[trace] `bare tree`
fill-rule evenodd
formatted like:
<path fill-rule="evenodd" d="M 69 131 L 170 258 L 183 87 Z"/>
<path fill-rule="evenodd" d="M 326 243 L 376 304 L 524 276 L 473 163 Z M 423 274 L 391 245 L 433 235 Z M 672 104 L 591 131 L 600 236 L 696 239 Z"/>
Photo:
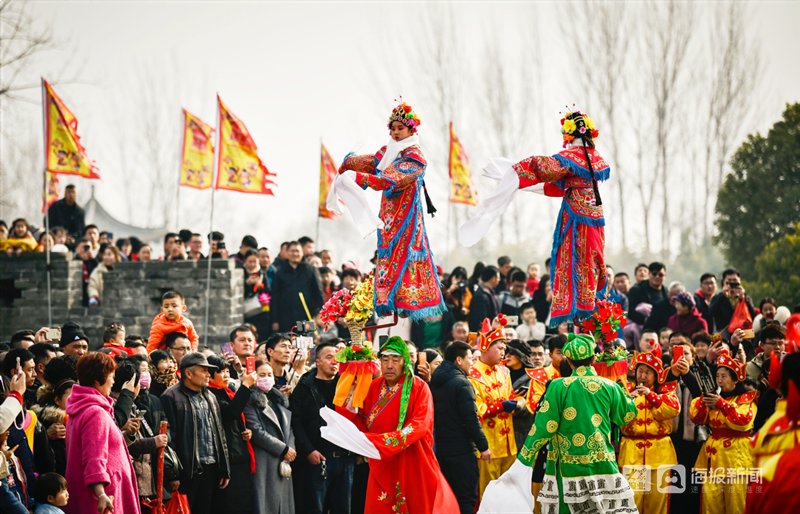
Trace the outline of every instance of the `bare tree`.
<path fill-rule="evenodd" d="M 746 35 L 744 7 L 736 1 L 725 4 L 714 6 L 711 18 L 717 21 L 710 35 L 709 55 L 710 65 L 709 90 L 705 99 L 704 122 L 706 129 L 704 144 L 704 153 L 702 219 L 702 238 L 707 238 L 711 229 L 710 215 L 714 208 L 712 200 L 722 183 L 731 154 L 742 133 L 743 120 L 751 113 L 754 105 L 753 93 L 757 87 L 760 75 L 759 48 L 747 40 Z"/>
<path fill-rule="evenodd" d="M 653 148 L 655 152 L 655 172 L 662 204 L 661 233 L 661 249 L 669 252 L 672 227 L 670 220 L 670 193 L 669 182 L 673 148 L 673 138 L 679 127 L 681 95 L 684 91 L 689 68 L 686 64 L 690 44 L 694 30 L 694 5 L 680 3 L 676 0 L 670 0 L 666 2 L 651 2 L 647 4 L 646 11 L 650 20 L 646 23 L 649 28 L 643 41 L 643 52 L 640 62 L 644 70 L 645 78 L 645 93 L 649 96 L 651 115 L 648 126 L 652 126 L 655 137 Z"/>
<path fill-rule="evenodd" d="M 27 83 L 22 81 L 28 68 L 28 63 L 39 53 L 52 47 L 53 39 L 49 28 L 35 28 L 32 17 L 28 11 L 28 6 L 23 2 L 17 2 L 13 0 L 0 0 L 0 99 L 4 100 L 13 98 L 16 92 L 25 89 L 31 89 L 39 86 L 39 81 L 34 81 Z"/>
<path fill-rule="evenodd" d="M 487 34 L 484 61 L 480 71 L 483 88 L 480 93 L 487 138 L 491 143 L 491 153 L 509 157 L 530 150 L 530 119 L 534 118 L 536 96 L 531 93 L 531 89 L 540 90 L 537 84 L 541 82 L 541 54 L 537 36 L 523 36 L 516 40 L 513 51 L 503 47 L 501 41 L 502 32 L 498 27 Z M 501 240 L 518 242 L 525 228 L 523 215 L 528 197 L 517 197 L 499 221 L 499 235 Z M 531 24 L 536 24 L 536 16 L 531 12 L 525 14 L 524 18 Z M 509 239 L 509 228 L 514 238 Z"/>
<path fill-rule="evenodd" d="M 628 92 L 627 83 L 624 78 L 632 51 L 631 45 L 635 32 L 631 6 L 620 3 L 585 0 L 577 8 L 571 3 L 561 20 L 570 20 L 562 22 L 562 30 L 575 36 L 567 39 L 571 45 L 571 54 L 577 57 L 580 68 L 573 73 L 579 84 L 586 85 L 580 92 L 588 95 L 592 105 L 592 114 L 601 124 L 602 137 L 608 142 L 608 156 L 614 167 L 613 180 L 617 188 L 622 250 L 627 250 L 626 205 L 625 187 L 628 179 L 625 175 L 627 168 L 623 162 L 622 147 L 622 136 L 625 132 L 625 127 L 619 125 L 625 99 Z"/>

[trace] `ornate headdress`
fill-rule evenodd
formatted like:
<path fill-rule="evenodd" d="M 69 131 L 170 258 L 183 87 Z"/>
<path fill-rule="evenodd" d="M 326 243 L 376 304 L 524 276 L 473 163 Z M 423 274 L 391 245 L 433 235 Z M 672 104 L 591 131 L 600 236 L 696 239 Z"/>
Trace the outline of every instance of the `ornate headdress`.
<path fill-rule="evenodd" d="M 496 342 L 505 339 L 503 332 L 504 327 L 507 325 L 508 321 L 503 314 L 499 314 L 495 319 L 495 320 L 499 326 L 493 330 L 487 317 L 484 319 L 482 325 L 481 330 L 478 336 L 478 349 L 482 352 L 486 351 Z"/>
<path fill-rule="evenodd" d="M 388 127 L 391 128 L 391 124 L 396 121 L 402 123 L 410 129 L 414 134 L 421 123 L 421 118 L 413 111 L 412 107 L 401 99 L 401 103 L 393 109 L 388 120 Z"/>
<path fill-rule="evenodd" d="M 747 378 L 745 365 L 741 364 L 740 362 L 732 358 L 728 350 L 722 350 L 717 360 L 717 367 L 724 367 L 729 369 L 733 372 L 737 382 L 741 382 Z"/>
<path fill-rule="evenodd" d="M 571 112 L 567 112 L 560 120 L 564 143 L 565 148 L 568 143 L 573 141 L 577 137 L 582 137 L 584 140 L 597 138 L 599 133 L 595 126 L 593 119 L 586 114 L 582 113 L 578 110 L 573 109 Z"/>
<path fill-rule="evenodd" d="M 662 384 L 665 382 L 669 369 L 663 367 L 663 363 L 661 357 L 653 352 L 642 352 L 635 355 L 631 363 L 634 368 L 639 365 L 644 365 L 652 369 L 656 374 L 656 379 L 657 383 Z"/>

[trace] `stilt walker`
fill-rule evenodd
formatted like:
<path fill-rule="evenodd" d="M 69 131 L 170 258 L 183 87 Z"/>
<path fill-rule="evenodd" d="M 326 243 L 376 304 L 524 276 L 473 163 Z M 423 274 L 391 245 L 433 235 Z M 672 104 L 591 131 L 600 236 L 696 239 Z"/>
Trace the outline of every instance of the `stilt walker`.
<path fill-rule="evenodd" d="M 424 179 L 427 162 L 421 148 L 417 130 L 421 121 L 410 105 L 403 102 L 392 110 L 388 124 L 391 140 L 375 154 L 361 155 L 347 154 L 340 168 L 340 174 L 332 188 L 334 195 L 343 188 L 342 182 L 354 182 L 362 189 L 370 188 L 382 192 L 377 245 L 377 260 L 374 280 L 375 292 L 375 313 L 380 316 L 398 315 L 414 321 L 444 313 L 445 308 L 426 231 L 423 214 L 423 195 L 430 215 L 436 212 L 427 194 Z M 353 212 L 356 207 L 355 203 L 346 201 L 355 220 L 359 217 Z M 328 208 L 338 209 L 329 195 Z"/>
<path fill-rule="evenodd" d="M 550 326 L 555 327 L 564 322 L 581 321 L 593 313 L 598 292 L 604 291 L 608 286 L 604 257 L 604 229 L 605 223 L 598 182 L 609 179 L 610 168 L 596 149 L 594 141 L 598 134 L 592 118 L 577 110 L 567 113 L 561 120 L 564 150 L 551 156 L 532 156 L 515 163 L 506 159 L 493 159 L 485 170 L 486 174 L 501 180 L 497 190 L 482 202 L 475 216 L 460 228 L 459 241 L 466 246 L 471 246 L 484 237 L 495 220 L 500 217 L 518 189 L 542 193 L 546 195 L 563 197 L 553 239 L 550 274 L 553 291 Z"/>

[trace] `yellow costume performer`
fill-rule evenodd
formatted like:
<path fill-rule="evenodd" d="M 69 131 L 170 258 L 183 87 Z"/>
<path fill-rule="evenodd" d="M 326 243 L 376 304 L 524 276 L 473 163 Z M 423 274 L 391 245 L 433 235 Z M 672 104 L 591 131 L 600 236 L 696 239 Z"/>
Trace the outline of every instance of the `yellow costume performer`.
<path fill-rule="evenodd" d="M 704 424 L 710 427 L 711 435 L 702 448 L 695 464 L 695 472 L 701 474 L 703 482 L 701 501 L 701 512 L 705 514 L 738 514 L 744 512 L 749 472 L 753 465 L 753 459 L 750 450 L 749 437 L 756 411 L 755 401 L 757 392 L 745 392 L 741 384 L 746 377 L 745 367 L 732 358 L 724 349 L 717 361 L 717 382 L 723 393 L 709 410 L 703 395 L 693 400 L 690 407 L 691 420 L 698 425 Z M 720 375 L 729 370 L 735 381 L 735 386 L 726 392 Z"/>
<path fill-rule="evenodd" d="M 491 459 L 478 461 L 479 475 L 479 500 L 489 482 L 500 477 L 514 462 L 517 452 L 511 412 L 516 408 L 516 403 L 509 370 L 501 364 L 491 366 L 478 359 L 471 369 L 469 379 L 476 393 L 477 412 L 492 455 Z M 483 328 L 478 339 L 478 345 L 481 352 L 486 353 L 493 344 L 505 342 L 502 325 L 490 330 L 488 320 L 484 320 Z"/>
<path fill-rule="evenodd" d="M 638 366 L 644 366 L 651 369 L 655 374 L 655 380 L 647 388 L 647 381 L 637 389 L 632 383 L 628 383 L 629 391 L 636 395 L 634 400 L 637 408 L 636 418 L 632 422 L 621 427 L 622 436 L 618 461 L 620 467 L 634 490 L 634 499 L 640 514 L 666 514 L 669 510 L 669 494 L 661 490 L 657 473 L 659 466 L 677 465 L 677 457 L 670 437 L 673 419 L 680 414 L 680 404 L 676 395 L 677 381 L 665 382 L 668 369 L 664 369 L 661 359 L 651 352 L 636 354 L 631 364 L 637 371 L 637 382 L 641 383 Z M 637 483 L 649 479 L 649 485 Z"/>
<path fill-rule="evenodd" d="M 780 391 L 783 397 L 777 401 L 774 412 L 754 436 L 751 449 L 754 459 L 754 467 L 761 472 L 760 480 L 751 482 L 748 488 L 745 514 L 775 514 L 787 512 L 797 512 L 800 507 L 800 496 L 794 493 L 796 478 L 796 472 L 800 465 L 800 392 L 797 386 L 800 381 L 800 354 L 788 354 L 780 361 L 776 352 L 772 352 L 769 376 L 770 386 Z"/>

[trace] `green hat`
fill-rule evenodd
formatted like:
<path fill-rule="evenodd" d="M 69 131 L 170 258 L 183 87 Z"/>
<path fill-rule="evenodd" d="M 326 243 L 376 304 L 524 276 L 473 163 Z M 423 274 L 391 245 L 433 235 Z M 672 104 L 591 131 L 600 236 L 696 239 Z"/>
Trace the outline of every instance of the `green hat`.
<path fill-rule="evenodd" d="M 385 355 L 398 355 L 403 357 L 404 361 L 404 365 L 405 379 L 402 387 L 400 400 L 401 402 L 397 430 L 401 430 L 406 416 L 413 382 L 413 368 L 407 343 L 400 336 L 391 336 L 380 348 L 379 353 L 379 357 Z"/>
<path fill-rule="evenodd" d="M 565 356 L 572 361 L 577 361 L 586 359 L 594 356 L 596 344 L 591 334 L 578 334 L 570 333 L 568 336 L 568 341 L 565 345 L 562 351 Z"/>

